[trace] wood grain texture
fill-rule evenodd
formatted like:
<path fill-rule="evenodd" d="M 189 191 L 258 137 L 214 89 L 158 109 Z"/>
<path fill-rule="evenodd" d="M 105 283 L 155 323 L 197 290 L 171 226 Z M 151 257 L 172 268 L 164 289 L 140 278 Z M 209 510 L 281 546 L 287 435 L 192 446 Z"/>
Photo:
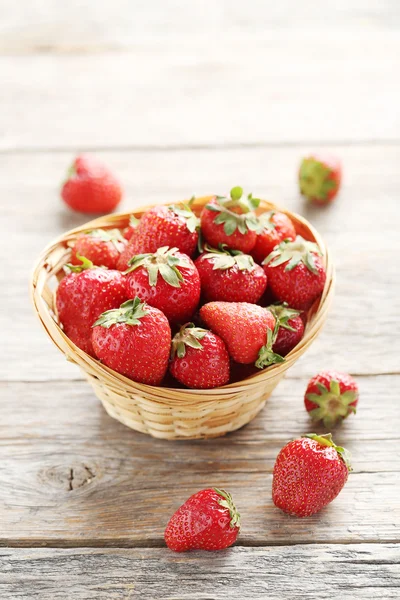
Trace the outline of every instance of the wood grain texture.
<path fill-rule="evenodd" d="M 107 416 L 87 384 L 79 382 L 66 383 L 2 384 L 0 409 L 3 416 L 1 443 L 0 482 L 0 545 L 34 545 L 77 546 L 92 545 L 159 546 L 163 545 L 163 530 L 170 516 L 187 497 L 199 489 L 211 486 L 226 488 L 232 492 L 242 516 L 241 545 L 260 545 L 320 542 L 400 541 L 397 525 L 400 518 L 400 504 L 397 491 L 400 467 L 399 440 L 399 418 L 396 406 L 396 378 L 389 376 L 360 378 L 361 394 L 359 414 L 348 419 L 336 433 L 336 441 L 352 451 L 354 471 L 341 494 L 330 507 L 312 518 L 301 520 L 289 517 L 274 507 L 271 498 L 271 475 L 275 459 L 281 447 L 290 439 L 310 430 L 311 426 L 303 406 L 304 380 L 286 379 L 279 385 L 263 411 L 250 425 L 235 433 L 220 439 L 203 442 L 164 442 L 132 431 Z M 385 413 L 377 422 L 377 401 L 383 390 Z"/>
<path fill-rule="evenodd" d="M 1 88 L 0 147 L 3 151 L 16 149 L 139 148 L 219 147 L 317 142 L 391 141 L 399 139 L 400 119 L 397 107 L 400 102 L 400 90 L 397 79 L 391 75 L 400 70 L 400 43 L 398 36 L 382 33 L 371 39 L 371 35 L 336 37 L 304 35 L 301 39 L 291 39 L 291 35 L 274 37 L 263 36 L 227 39 L 219 37 L 193 40 L 184 44 L 175 39 L 144 42 L 134 47 L 130 52 L 83 54 L 0 56 Z M 46 123 L 36 117 L 43 113 Z"/>
<path fill-rule="evenodd" d="M 400 147 L 331 147 L 330 151 L 341 156 L 345 166 L 344 188 L 337 202 L 325 210 L 307 206 L 298 194 L 295 175 L 299 159 L 310 147 L 297 148 L 249 149 L 222 151 L 205 151 L 101 153 L 102 158 L 113 167 L 125 184 L 127 194 L 120 210 L 154 202 L 173 201 L 214 191 L 222 193 L 231 185 L 239 183 L 255 193 L 302 214 L 314 224 L 332 249 L 337 270 L 337 288 L 331 315 L 322 334 L 288 376 L 309 377 L 328 365 L 357 374 L 390 373 L 399 372 L 400 337 L 397 263 L 391 257 L 400 253 L 400 241 L 397 221 L 393 216 L 398 209 L 397 186 Z M 0 312 L 0 323 L 7 343 L 0 346 L 0 380 L 49 380 L 81 378 L 80 372 L 57 352 L 35 321 L 27 296 L 27 281 L 34 258 L 47 243 L 64 231 L 86 221 L 87 217 L 69 212 L 60 202 L 58 185 L 72 157 L 70 153 L 44 154 L 31 155 L 20 154 L 3 156 L 0 162 L 0 199 L 2 214 L 0 225 L 0 250 L 4 256 L 8 255 L 10 246 L 22 249 L 12 254 L 13 275 L 3 269 L 0 274 L 5 311 Z"/>
<path fill-rule="evenodd" d="M 195 552 L 183 555 L 175 554 L 165 549 L 143 549 L 139 550 L 107 549 L 54 550 L 46 549 L 12 550 L 0 549 L 0 585 L 5 598 L 24 600 L 66 600 L 72 598 L 79 600 L 147 600 L 153 598 L 164 600 L 223 600 L 228 596 L 234 600 L 273 600 L 332 599 L 353 600 L 371 598 L 386 600 L 398 598 L 400 583 L 400 551 L 398 546 L 387 544 L 380 545 L 364 544 L 358 546 L 324 545 L 266 548 L 234 548 L 214 554 Z"/>

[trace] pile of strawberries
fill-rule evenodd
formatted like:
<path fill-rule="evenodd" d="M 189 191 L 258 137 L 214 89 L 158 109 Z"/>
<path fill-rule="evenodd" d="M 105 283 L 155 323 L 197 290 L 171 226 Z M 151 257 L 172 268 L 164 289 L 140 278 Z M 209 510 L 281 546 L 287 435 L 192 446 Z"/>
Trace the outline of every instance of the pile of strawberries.
<path fill-rule="evenodd" d="M 215 196 L 206 204 L 199 219 L 188 204 L 153 207 L 138 220 L 134 216 L 126 230 L 92 230 L 78 237 L 73 247 L 68 273 L 58 286 L 56 304 L 59 319 L 67 336 L 80 348 L 109 367 L 137 382 L 153 385 L 166 384 L 173 387 L 178 383 L 191 388 L 211 388 L 224 385 L 233 379 L 282 361 L 302 338 L 308 310 L 319 297 L 324 287 L 326 275 L 318 246 L 296 234 L 295 225 L 285 213 L 273 211 L 255 214 L 260 201 L 250 194 L 246 197 L 240 187 L 234 187 L 228 197 Z M 238 365 L 248 365 L 244 371 Z"/>
<path fill-rule="evenodd" d="M 308 311 L 321 295 L 326 275 L 318 246 L 298 235 L 293 223 L 285 213 L 273 211 L 255 214 L 260 201 L 249 194 L 246 198 L 241 187 L 234 187 L 228 197 L 215 196 L 204 206 L 199 219 L 191 208 L 191 203 L 156 207 L 145 213 L 139 221 L 133 216 L 124 231 L 95 229 L 79 236 L 72 247 L 71 260 L 57 291 L 56 304 L 59 319 L 67 336 L 81 349 L 111 368 L 135 381 L 151 385 L 185 386 L 191 388 L 214 388 L 280 362 L 302 339 Z M 332 501 L 345 485 L 351 468 L 347 451 L 333 442 L 331 435 L 308 434 L 285 445 L 277 456 L 273 473 L 272 498 L 275 505 L 286 513 L 300 517 L 312 516 Z M 240 530 L 240 516 L 229 493 L 218 488 L 207 488 L 191 496 L 170 519 L 164 535 L 168 548 L 180 552 L 192 549 L 218 550 L 234 544 Z M 78 157 L 62 190 L 62 198 L 72 208 L 86 212 L 107 212 L 114 209 L 121 199 L 122 188 L 107 168 L 87 157 Z M 349 374 L 324 370 L 309 381 L 303 402 L 312 420 L 331 428 L 355 411 L 358 401 L 358 386 Z M 335 198 L 341 182 L 341 167 L 337 159 L 314 156 L 303 159 L 299 171 L 299 185 L 302 194 L 315 204 L 327 204 Z"/>

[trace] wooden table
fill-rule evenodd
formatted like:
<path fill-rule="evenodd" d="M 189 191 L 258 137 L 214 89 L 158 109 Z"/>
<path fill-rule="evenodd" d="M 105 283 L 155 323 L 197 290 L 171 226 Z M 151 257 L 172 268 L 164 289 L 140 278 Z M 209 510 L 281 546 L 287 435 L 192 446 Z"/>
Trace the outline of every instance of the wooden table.
<path fill-rule="evenodd" d="M 400 368 L 399 198 L 400 136 L 400 7 L 397 1 L 339 1 L 329 10 L 316 2 L 213 1 L 132 3 L 125 1 L 61 4 L 45 0 L 39 4 L 0 2 L 0 93 L 1 309 L 0 595 L 1 599 L 197 599 L 398 598 L 400 594 L 399 394 Z M 37 252 L 56 235 L 86 219 L 70 212 L 59 202 L 59 184 L 75 152 L 93 150 L 119 173 L 127 192 L 121 211 L 146 203 L 178 200 L 192 194 L 221 193 L 236 184 L 305 215 L 319 229 L 334 252 L 338 278 L 334 306 L 322 335 L 277 388 L 264 410 L 250 425 L 227 437 L 203 442 L 166 442 L 135 433 L 108 417 L 79 372 L 50 344 L 32 313 L 27 294 L 28 273 Z M 277 452 L 288 440 L 312 429 L 301 400 L 309 377 L 328 366 L 347 371 L 357 377 L 361 392 L 359 411 L 336 430 L 336 440 L 352 452 L 354 469 L 344 490 L 333 504 L 312 518 L 297 520 L 278 511 L 271 501 L 271 473 Z M 163 529 L 171 513 L 192 493 L 209 485 L 230 489 L 241 512 L 243 528 L 236 546 L 223 552 L 176 555 L 164 547 Z M 335 205 L 325 209 L 308 207 L 297 194 L 296 172 L 300 156 L 313 149 L 334 152 L 344 161 L 344 189 Z"/>

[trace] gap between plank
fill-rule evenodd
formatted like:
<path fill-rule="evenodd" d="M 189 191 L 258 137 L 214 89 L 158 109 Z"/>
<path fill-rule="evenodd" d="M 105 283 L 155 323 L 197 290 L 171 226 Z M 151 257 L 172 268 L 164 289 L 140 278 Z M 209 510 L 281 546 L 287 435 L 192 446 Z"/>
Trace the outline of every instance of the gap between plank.
<path fill-rule="evenodd" d="M 333 146 L 338 147 L 343 146 L 347 147 L 366 146 L 396 146 L 400 145 L 400 139 L 377 139 L 355 140 L 325 140 L 307 139 L 309 140 L 258 142 L 251 142 L 222 144 L 191 144 L 175 145 L 171 144 L 161 145 L 123 145 L 97 146 L 83 145 L 78 144 L 73 146 L 35 147 L 20 147 L 0 148 L 0 154 L 4 155 L 11 154 L 35 154 L 58 153 L 74 152 L 78 150 L 82 152 L 94 152 L 98 153 L 107 152 L 166 152 L 199 151 L 203 150 L 214 151 L 227 151 L 253 149 L 274 148 L 292 148 L 308 146 L 313 146 L 328 147 Z"/>

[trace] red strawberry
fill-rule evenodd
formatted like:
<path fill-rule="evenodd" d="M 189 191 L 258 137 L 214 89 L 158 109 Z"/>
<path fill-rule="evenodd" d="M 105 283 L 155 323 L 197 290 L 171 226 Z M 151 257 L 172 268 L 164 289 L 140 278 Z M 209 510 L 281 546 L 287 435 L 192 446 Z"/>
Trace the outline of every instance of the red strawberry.
<path fill-rule="evenodd" d="M 180 252 L 175 248 L 161 247 L 153 254 L 140 254 L 132 258 L 127 277 L 127 286 L 128 294 L 132 297 L 137 296 L 163 312 L 172 323 L 184 323 L 192 317 L 200 300 L 200 277 L 194 264 L 188 256 Z"/>
<path fill-rule="evenodd" d="M 236 540 L 240 530 L 240 516 L 234 504 L 231 496 L 228 492 L 214 488 L 210 488 L 198 492 L 190 497 L 174 514 L 167 525 L 164 536 L 168 547 L 177 552 L 182 552 L 194 549 L 199 549 L 211 551 L 224 549 L 232 545 Z"/>
<path fill-rule="evenodd" d="M 220 250 L 214 249 L 206 245 L 205 252 L 196 259 L 195 263 L 201 279 L 202 293 L 206 301 L 220 300 L 230 302 L 244 302 L 255 303 L 262 297 L 267 285 L 267 278 L 261 266 L 255 264 L 253 258 L 236 250 L 229 250 L 222 244 Z"/>
<path fill-rule="evenodd" d="M 263 262 L 264 268 L 268 278 L 269 287 L 276 298 L 281 302 L 287 302 L 292 308 L 304 310 L 308 309 L 323 291 L 326 278 L 326 272 L 320 257 L 321 253 L 317 244 L 304 240 L 301 236 L 297 236 L 295 241 L 283 241 L 275 249 Z"/>
<path fill-rule="evenodd" d="M 270 211 L 262 214 L 259 218 L 262 228 L 263 226 L 262 232 L 258 234 L 255 245 L 251 253 L 255 260 L 261 264 L 264 259 L 268 256 L 279 243 L 285 239 L 294 240 L 296 236 L 296 231 L 292 222 L 286 214 L 279 212 Z"/>
<path fill-rule="evenodd" d="M 230 193 L 230 198 L 218 197 L 213 198 L 204 208 L 201 214 L 201 230 L 207 242 L 213 247 L 217 247 L 221 244 L 225 244 L 234 249 L 240 250 L 245 253 L 251 252 L 255 244 L 257 235 L 256 231 L 260 228 L 260 224 L 254 212 L 255 208 L 258 207 L 260 200 L 252 197 L 250 193 L 246 199 L 242 198 L 243 190 L 239 187 L 233 187 Z"/>
<path fill-rule="evenodd" d="M 332 440 L 331 434 L 321 435 L 310 434 L 289 443 L 278 453 L 273 473 L 272 496 L 274 504 L 285 512 L 301 517 L 313 515 L 334 500 L 345 484 L 350 470 L 349 454 L 344 448 L 336 446 Z"/>
<path fill-rule="evenodd" d="M 179 381 L 190 388 L 197 388 L 208 389 L 224 385 L 229 381 L 230 371 L 230 359 L 225 345 L 222 339 L 213 333 L 204 329 L 196 327 L 192 322 L 183 326 L 173 339 L 170 369 L 171 374 Z"/>
<path fill-rule="evenodd" d="M 131 215 L 130 218 L 129 222 L 129 226 L 124 230 L 123 235 L 125 239 L 129 241 L 132 237 L 133 235 L 136 231 L 140 220 L 138 219 L 133 215 Z"/>
<path fill-rule="evenodd" d="M 332 202 L 339 190 L 341 184 L 342 174 L 342 168 L 339 160 L 333 157 L 314 154 L 302 160 L 299 171 L 299 184 L 301 193 L 312 202 L 319 204 L 326 204 Z"/>
<path fill-rule="evenodd" d="M 317 422 L 322 421 L 325 427 L 332 427 L 352 413 L 356 413 L 356 408 L 359 397 L 358 387 L 356 381 L 348 374 L 331 370 L 321 372 L 309 381 L 305 394 L 304 400 L 306 409 L 310 414 L 313 421 Z"/>
<path fill-rule="evenodd" d="M 110 309 L 117 307 L 128 298 L 125 278 L 119 271 L 94 268 L 92 263 L 83 257 L 81 266 L 70 266 L 71 272 L 59 284 L 56 295 L 56 306 L 59 319 L 63 326 L 65 334 L 81 349 L 90 355 L 94 356 L 91 340 L 91 327 L 100 314 Z"/>
<path fill-rule="evenodd" d="M 175 247 L 183 253 L 192 256 L 196 249 L 198 242 L 199 220 L 191 210 L 189 205 L 173 205 L 169 206 L 156 206 L 144 214 L 140 220 L 132 235 L 129 243 L 126 249 L 122 254 L 118 263 L 118 269 L 124 271 L 128 268 L 130 259 L 137 254 L 150 253 L 156 252 L 159 248 L 164 246 Z"/>
<path fill-rule="evenodd" d="M 139 297 L 124 303 L 117 309 L 104 312 L 93 325 L 92 338 L 93 347 L 96 355 L 106 366 L 137 382 L 152 385 L 159 385 L 167 371 L 171 342 L 171 330 L 167 319 L 163 313 L 156 308 L 140 302 Z"/>
<path fill-rule="evenodd" d="M 122 189 L 118 181 L 110 170 L 101 162 L 92 156 L 84 155 L 80 155 L 75 160 L 68 173 L 68 177 L 63 185 L 61 193 L 62 198 L 68 206 L 74 210 L 84 213 L 108 213 L 115 209 L 122 197 Z"/>
<path fill-rule="evenodd" d="M 205 324 L 223 339 L 233 360 L 239 363 L 246 364 L 254 363 L 259 368 L 264 368 L 272 364 L 285 360 L 272 351 L 275 331 L 275 319 L 269 310 L 254 304 L 242 302 L 211 302 L 200 308 L 200 315 Z"/>
<path fill-rule="evenodd" d="M 101 229 L 96 229 L 79 236 L 76 240 L 72 250 L 71 259 L 71 264 L 76 265 L 82 264 L 78 256 L 83 256 L 89 260 L 95 265 L 105 267 L 109 269 L 116 269 L 117 263 L 121 253 L 125 247 L 126 243 L 119 230 L 115 229 L 106 231 Z"/>
<path fill-rule="evenodd" d="M 299 311 L 289 308 L 286 303 L 282 304 L 275 304 L 268 307 L 276 319 L 278 324 L 279 329 L 273 346 L 273 351 L 284 357 L 299 343 L 303 336 L 305 326 Z"/>

